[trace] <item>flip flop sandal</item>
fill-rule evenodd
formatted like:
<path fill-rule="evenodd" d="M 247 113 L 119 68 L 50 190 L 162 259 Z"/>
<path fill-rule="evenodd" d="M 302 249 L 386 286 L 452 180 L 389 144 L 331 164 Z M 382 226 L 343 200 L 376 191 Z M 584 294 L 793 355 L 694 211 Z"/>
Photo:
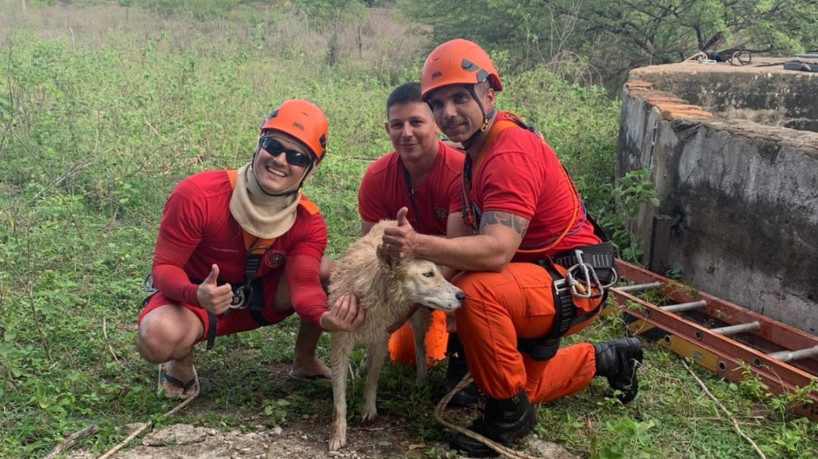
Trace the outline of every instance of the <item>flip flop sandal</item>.
<path fill-rule="evenodd" d="M 198 395 L 200 388 L 198 375 L 194 365 L 193 368 L 194 378 L 186 382 L 183 382 L 176 378 L 169 375 L 165 368 L 165 364 L 160 364 L 158 368 L 157 389 L 157 394 L 161 396 L 164 392 L 164 396 L 169 399 L 186 399 Z M 175 387 L 181 388 L 183 393 L 168 393 L 165 388 L 164 381 Z M 187 393 L 188 390 L 193 387 L 196 389 L 191 393 Z"/>
<path fill-rule="evenodd" d="M 331 385 L 332 378 L 323 374 L 319 374 L 303 376 L 299 376 L 295 375 L 291 372 L 288 373 L 288 378 L 295 381 L 308 382 L 313 382 L 318 381 L 326 385 Z"/>

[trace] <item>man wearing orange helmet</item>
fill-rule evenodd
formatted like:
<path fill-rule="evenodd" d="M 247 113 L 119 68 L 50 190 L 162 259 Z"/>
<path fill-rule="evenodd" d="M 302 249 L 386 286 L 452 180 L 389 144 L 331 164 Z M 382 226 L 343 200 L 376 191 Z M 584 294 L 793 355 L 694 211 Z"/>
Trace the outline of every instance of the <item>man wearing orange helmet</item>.
<path fill-rule="evenodd" d="M 283 103 L 262 122 L 259 140 L 251 161 L 235 171 L 208 171 L 196 174 L 180 182 L 170 194 L 160 223 L 151 274 L 155 293 L 146 299 L 139 318 L 137 348 L 143 359 L 160 364 L 160 389 L 169 397 L 186 398 L 199 390 L 193 362 L 193 345 L 203 341 L 211 348 L 216 337 L 278 323 L 295 312 L 302 320 L 296 340 L 291 376 L 300 379 L 330 378 L 329 368 L 314 355 L 321 330 L 352 330 L 363 322 L 365 314 L 353 296 L 344 296 L 330 308 L 319 280 L 319 264 L 327 243 L 326 223 L 315 205 L 302 196 L 301 189 L 304 181 L 325 156 L 328 124 L 322 111 L 312 103 L 302 100 L 291 100 Z"/>
<path fill-rule="evenodd" d="M 402 210 L 398 213 L 399 227 L 388 229 L 383 240 L 395 254 L 413 254 L 463 271 L 453 281 L 468 297 L 455 314 L 458 330 L 474 382 L 488 396 L 484 412 L 473 424 L 471 429 L 504 445 L 532 431 L 537 413 L 531 405 L 577 392 L 587 386 L 595 375 L 606 377 L 614 394 L 625 404 L 635 397 L 638 389 L 635 370 L 642 358 L 641 343 L 633 337 L 598 344 L 580 343 L 560 349 L 560 337 L 575 333 L 592 322 L 603 302 L 606 288 L 615 280 L 613 246 L 587 213 L 571 180 L 548 144 L 514 114 L 495 110 L 495 95 L 502 90 L 501 80 L 487 53 L 474 43 L 459 38 L 438 46 L 426 59 L 421 76 L 422 97 L 432 109 L 438 126 L 453 141 L 461 143 L 467 150 L 462 179 L 461 199 L 464 222 L 474 235 L 448 239 L 431 237 L 415 232 Z M 451 446 L 472 456 L 489 456 L 495 453 L 480 442 L 458 433 Z"/>

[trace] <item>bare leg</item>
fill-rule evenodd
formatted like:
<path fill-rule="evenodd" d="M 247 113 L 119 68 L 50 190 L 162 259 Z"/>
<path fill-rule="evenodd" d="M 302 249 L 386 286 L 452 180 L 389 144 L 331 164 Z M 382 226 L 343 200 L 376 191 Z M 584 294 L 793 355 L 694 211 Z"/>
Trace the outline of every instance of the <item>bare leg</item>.
<path fill-rule="evenodd" d="M 296 377 L 308 377 L 318 375 L 323 375 L 330 379 L 331 371 L 323 362 L 316 357 L 316 350 L 322 331 L 318 326 L 309 321 L 301 319 L 300 326 L 296 338 L 293 363 L 291 374 Z M 286 280 L 282 277 L 278 285 L 274 302 L 274 308 L 280 312 L 293 312 L 292 304 Z"/>
<path fill-rule="evenodd" d="M 155 309 L 147 314 L 140 323 L 138 331 L 137 350 L 144 359 L 153 363 L 164 363 L 167 374 L 181 381 L 188 381 L 194 379 L 193 364 L 193 344 L 202 336 L 204 328 L 197 316 L 190 311 L 177 305 L 170 304 Z M 164 382 L 166 392 L 170 394 L 184 394 L 183 388 Z"/>
<path fill-rule="evenodd" d="M 331 377 L 331 370 L 320 360 L 315 356 L 318 341 L 322 332 L 321 329 L 309 321 L 302 319 L 296 339 L 294 354 L 292 374 L 297 377 L 310 376 L 321 374 L 329 378 Z"/>

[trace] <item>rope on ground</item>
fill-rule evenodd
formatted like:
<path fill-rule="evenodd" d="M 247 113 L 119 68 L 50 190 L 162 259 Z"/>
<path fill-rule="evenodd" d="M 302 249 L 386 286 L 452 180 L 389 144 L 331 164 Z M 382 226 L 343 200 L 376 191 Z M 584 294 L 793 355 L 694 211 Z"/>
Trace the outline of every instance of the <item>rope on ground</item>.
<path fill-rule="evenodd" d="M 113 448 L 98 458 L 99 459 L 107 459 L 125 446 L 131 441 L 145 431 L 152 427 L 154 421 L 150 421 L 141 427 L 133 432 L 121 442 L 113 447 Z M 180 411 L 191 403 L 199 394 L 201 389 L 195 367 L 193 369 L 196 382 L 196 391 L 175 407 L 162 415 L 163 418 L 169 418 Z"/>
<path fill-rule="evenodd" d="M 750 444 L 761 458 L 766 459 L 766 457 L 753 440 L 743 433 L 737 421 L 716 397 L 711 393 L 703 382 L 690 368 L 687 364 L 684 359 L 680 360 L 690 375 L 692 375 L 697 382 L 704 391 L 714 402 L 727 416 L 732 422 L 733 428 L 738 434 Z"/>
<path fill-rule="evenodd" d="M 468 372 L 459 383 L 448 393 L 442 398 L 435 408 L 434 417 L 439 423 L 448 428 L 480 442 L 497 452 L 513 459 L 541 459 L 534 456 L 519 452 L 504 446 L 484 436 L 463 427 L 450 423 L 443 418 L 443 413 L 449 402 L 455 394 L 464 388 L 473 381 L 470 374 Z"/>

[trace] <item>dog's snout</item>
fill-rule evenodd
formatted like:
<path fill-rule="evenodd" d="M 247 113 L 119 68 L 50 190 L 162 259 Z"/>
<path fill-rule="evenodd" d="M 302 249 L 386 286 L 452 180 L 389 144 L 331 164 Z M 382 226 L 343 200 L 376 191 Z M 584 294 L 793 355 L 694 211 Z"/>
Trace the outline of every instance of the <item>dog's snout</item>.
<path fill-rule="evenodd" d="M 456 299 L 461 303 L 465 300 L 466 296 L 464 292 L 460 291 L 458 291 L 455 296 L 456 296 Z"/>

